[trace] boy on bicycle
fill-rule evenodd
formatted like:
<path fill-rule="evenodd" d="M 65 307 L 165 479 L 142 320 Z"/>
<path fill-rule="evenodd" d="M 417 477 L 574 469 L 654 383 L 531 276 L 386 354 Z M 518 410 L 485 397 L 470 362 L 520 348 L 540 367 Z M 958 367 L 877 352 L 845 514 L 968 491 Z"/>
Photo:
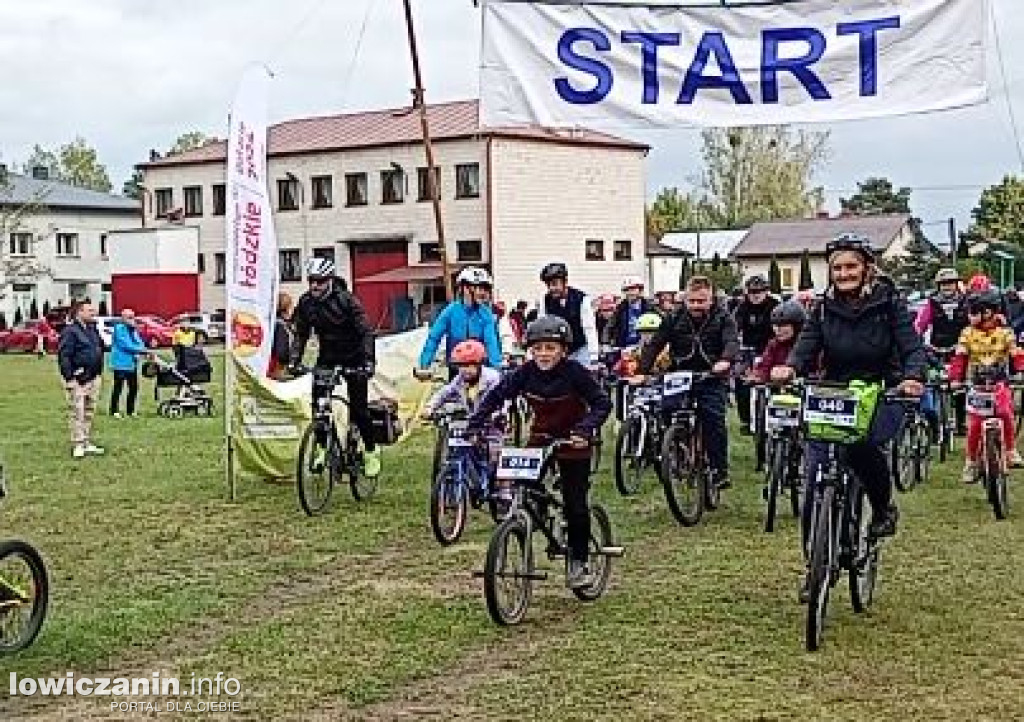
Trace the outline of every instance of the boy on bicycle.
<path fill-rule="evenodd" d="M 574 589 L 585 587 L 589 582 L 588 556 L 591 531 L 588 497 L 590 482 L 591 444 L 611 410 L 611 401 L 585 366 L 568 358 L 573 336 L 567 321 L 557 316 L 551 315 L 539 318 L 527 327 L 526 342 L 533 358 L 504 378 L 482 399 L 469 421 L 470 431 L 480 431 L 504 404 L 520 396 L 525 398 L 533 413 L 529 446 L 539 446 L 555 439 L 568 439 L 572 444 L 557 451 L 569 551 L 567 586 Z"/>
<path fill-rule="evenodd" d="M 662 324 L 662 317 L 654 312 L 649 312 L 640 316 L 636 323 L 636 330 L 639 334 L 640 338 L 639 344 L 632 348 L 624 349 L 619 360 L 613 368 L 613 372 L 620 377 L 626 378 L 636 375 L 640 364 L 640 359 L 645 348 L 651 341 Z M 668 370 L 672 364 L 667 348 L 659 354 L 654 363 L 654 373 L 661 373 Z"/>
<path fill-rule="evenodd" d="M 1007 326 L 1001 313 L 1002 299 L 996 291 L 990 290 L 971 296 L 968 301 L 969 326 L 962 331 L 950 367 L 950 380 L 959 383 L 964 381 L 969 371 L 973 373 L 982 368 L 996 369 L 999 379 L 995 391 L 996 415 L 1002 422 L 1007 466 L 1024 467 L 1024 461 L 1014 445 L 1014 413 L 1012 393 L 1006 382 L 1008 370 L 1019 371 L 1024 364 L 1024 356 L 1016 344 L 1013 331 Z M 961 480 L 968 485 L 975 482 L 981 438 L 982 416 L 968 412 L 967 451 Z"/>

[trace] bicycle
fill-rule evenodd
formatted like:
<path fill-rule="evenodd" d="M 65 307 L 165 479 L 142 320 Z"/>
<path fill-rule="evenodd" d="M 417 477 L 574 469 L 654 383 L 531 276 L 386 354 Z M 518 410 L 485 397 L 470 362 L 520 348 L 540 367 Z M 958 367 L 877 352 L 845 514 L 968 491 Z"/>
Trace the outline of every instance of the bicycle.
<path fill-rule="evenodd" d="M 678 371 L 665 374 L 662 378 L 662 391 L 663 405 L 670 408 L 668 425 L 663 434 L 660 463 L 661 479 L 670 511 L 680 524 L 687 527 L 697 525 L 705 510 L 715 510 L 720 502 L 720 489 L 707 464 L 700 421 L 690 392 L 694 384 L 710 379 L 719 377 L 707 372 Z"/>
<path fill-rule="evenodd" d="M 967 390 L 967 405 L 968 413 L 982 418 L 982 432 L 978 466 L 975 478 L 982 483 L 996 520 L 1005 520 L 1009 514 L 1008 473 L 1003 438 L 1003 422 L 996 414 L 996 394 L 998 386 L 997 374 L 983 369 L 975 374 L 975 381 Z"/>
<path fill-rule="evenodd" d="M 765 429 L 766 439 L 765 443 L 766 455 L 764 500 L 766 504 L 764 531 L 769 533 L 774 530 L 777 514 L 779 494 L 788 493 L 793 516 L 799 519 L 802 503 L 802 477 L 801 468 L 802 462 L 803 436 L 801 428 L 801 396 L 782 391 L 769 395 L 767 386 L 758 387 L 766 398 L 762 423 Z"/>
<path fill-rule="evenodd" d="M 308 517 L 323 513 L 329 506 L 334 488 L 342 476 L 347 476 L 351 493 L 355 501 L 366 501 L 376 493 L 378 481 L 365 475 L 363 469 L 363 442 L 355 424 L 350 422 L 342 445 L 332 410 L 332 401 L 337 400 L 349 407 L 348 399 L 333 393 L 344 376 L 366 376 L 365 369 L 335 368 L 312 368 L 314 393 L 313 419 L 307 427 L 300 442 L 297 464 L 297 488 L 300 504 Z"/>
<path fill-rule="evenodd" d="M 837 583 L 841 572 L 848 571 L 853 611 L 864 613 L 873 603 L 879 567 L 881 542 L 868 534 L 867 498 L 862 482 L 849 467 L 845 458 L 845 446 L 866 436 L 873 413 L 851 385 L 818 381 L 804 383 L 802 422 L 806 438 L 825 443 L 825 463 L 818 468 L 812 485 L 809 561 L 807 575 L 808 605 L 804 641 L 808 651 L 817 651 L 822 643 L 830 591 Z M 892 392 L 885 392 L 884 398 L 891 401 L 902 398 Z"/>
<path fill-rule="evenodd" d="M 554 451 L 569 442 L 557 441 L 543 448 L 502 448 L 496 478 L 514 483 L 514 497 L 510 513 L 495 530 L 488 545 L 483 571 L 473 574 L 483 578 L 485 600 L 489 615 L 496 624 L 506 626 L 518 624 L 524 619 L 531 600 L 533 582 L 547 580 L 548 572 L 538 569 L 533 544 L 534 533 L 539 532 L 547 543 L 545 554 L 550 562 L 563 557 L 568 571 L 565 524 L 559 511 L 564 508 L 562 502 L 553 492 L 561 486 L 554 460 Z M 591 503 L 590 580 L 586 586 L 571 590 L 578 600 L 586 602 L 598 600 L 607 589 L 611 574 L 611 559 L 623 556 L 623 549 L 615 545 L 608 515 L 601 505 Z"/>
<path fill-rule="evenodd" d="M 512 400 L 508 407 L 509 435 L 513 445 L 520 447 L 524 445 L 528 438 L 528 429 L 532 421 L 532 412 L 526 400 L 520 396 Z M 509 374 L 514 372 L 525 362 L 525 352 L 513 352 L 508 354 L 502 369 L 503 374 Z"/>
<path fill-rule="evenodd" d="M 932 454 L 931 429 L 928 421 L 918 403 L 907 404 L 904 421 L 890 447 L 890 465 L 895 486 L 900 492 L 909 493 L 915 486 L 925 483 L 928 479 Z"/>
<path fill-rule="evenodd" d="M 0 541 L 0 654 L 11 654 L 26 648 L 35 640 L 41 630 L 47 612 L 49 593 L 48 573 L 42 557 L 34 547 L 21 540 L 8 539 Z M 2 467 L 0 465 L 0 502 L 8 495 Z"/>
<path fill-rule="evenodd" d="M 433 415 L 433 421 L 438 430 L 438 436 L 445 439 L 446 448 L 442 464 L 432 481 L 429 505 L 429 513 L 431 528 L 436 540 L 445 547 L 458 542 L 464 530 L 470 505 L 477 510 L 487 503 L 492 517 L 497 522 L 500 513 L 499 502 L 492 487 L 490 461 L 486 447 L 467 437 L 467 426 L 468 410 L 460 404 L 445 404 Z"/>
<path fill-rule="evenodd" d="M 661 383 L 630 387 L 623 421 L 617 432 L 614 453 L 614 481 L 617 489 L 622 496 L 632 496 L 639 492 L 645 472 L 652 467 L 661 479 L 660 455 L 664 426 L 661 411 Z"/>

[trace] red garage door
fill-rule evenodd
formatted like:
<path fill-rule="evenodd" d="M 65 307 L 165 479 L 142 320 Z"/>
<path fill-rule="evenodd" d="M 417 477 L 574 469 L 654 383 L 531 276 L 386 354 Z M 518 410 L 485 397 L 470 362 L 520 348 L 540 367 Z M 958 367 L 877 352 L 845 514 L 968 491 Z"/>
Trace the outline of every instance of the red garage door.
<path fill-rule="evenodd" d="M 359 279 L 393 269 L 407 266 L 408 252 L 408 243 L 404 239 L 394 241 L 378 241 L 366 243 L 354 243 L 350 246 L 352 257 L 352 277 L 354 281 L 354 292 L 361 302 L 365 310 L 371 326 L 379 330 L 391 330 L 394 324 L 392 313 L 393 301 L 406 297 L 408 293 L 408 285 L 405 281 L 377 283 L 361 283 Z"/>

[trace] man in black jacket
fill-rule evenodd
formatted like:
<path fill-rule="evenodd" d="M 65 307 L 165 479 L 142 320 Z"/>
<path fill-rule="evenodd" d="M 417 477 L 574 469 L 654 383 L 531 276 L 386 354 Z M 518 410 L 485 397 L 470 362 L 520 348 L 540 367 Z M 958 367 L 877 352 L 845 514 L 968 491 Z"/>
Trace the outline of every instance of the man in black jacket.
<path fill-rule="evenodd" d="M 774 334 L 771 322 L 771 314 L 779 301 L 770 295 L 768 282 L 763 276 L 754 275 L 745 282 L 745 296 L 736 307 L 734 316 L 743 349 L 751 356 L 742 360 L 752 365 L 754 358 L 761 355 Z M 750 386 L 739 378 L 735 378 L 734 385 L 737 413 L 741 422 L 741 433 L 749 436 L 752 432 L 750 427 L 751 407 L 750 399 L 751 393 Z"/>
<path fill-rule="evenodd" d="M 640 340 L 640 335 L 636 328 L 636 323 L 640 316 L 656 310 L 655 304 L 643 296 L 644 287 L 643 280 L 637 276 L 630 276 L 623 280 L 621 289 L 625 297 L 617 305 L 604 332 L 604 336 L 612 346 L 619 348 L 631 347 L 638 344 Z"/>
<path fill-rule="evenodd" d="M 381 470 L 380 450 L 374 444 L 372 423 L 368 411 L 368 379 L 373 375 L 375 364 L 375 336 L 358 299 L 349 292 L 343 280 L 335 276 L 334 262 L 324 258 L 311 258 L 306 267 L 309 290 L 301 296 L 293 314 L 294 338 L 290 359 L 293 365 L 300 365 L 311 333 L 316 333 L 320 345 L 315 367 L 329 369 L 341 367 L 362 372 L 344 374 L 351 419 L 358 429 L 364 444 L 364 470 L 367 477 L 376 478 Z M 329 391 L 314 384 L 313 393 L 314 406 L 320 396 Z"/>
<path fill-rule="evenodd" d="M 735 321 L 720 304 L 714 303 L 712 283 L 707 277 L 696 276 L 691 278 L 687 286 L 685 306 L 666 318 L 650 343 L 645 346 L 640 359 L 640 376 L 648 375 L 663 348 L 668 344 L 673 369 L 700 372 L 711 371 L 724 379 L 710 379 L 694 386 L 692 393 L 697 405 L 708 462 L 720 488 L 728 488 L 728 441 L 725 418 L 728 388 L 724 378 L 728 373 L 739 349 Z"/>
<path fill-rule="evenodd" d="M 92 443 L 91 438 L 93 416 L 101 385 L 104 347 L 94 323 L 95 311 L 90 302 L 83 302 L 72 311 L 73 320 L 65 326 L 60 337 L 58 349 L 58 362 L 69 406 L 71 431 L 73 447 L 73 458 L 79 459 L 87 455 L 100 455 L 105 452 L 102 448 Z"/>

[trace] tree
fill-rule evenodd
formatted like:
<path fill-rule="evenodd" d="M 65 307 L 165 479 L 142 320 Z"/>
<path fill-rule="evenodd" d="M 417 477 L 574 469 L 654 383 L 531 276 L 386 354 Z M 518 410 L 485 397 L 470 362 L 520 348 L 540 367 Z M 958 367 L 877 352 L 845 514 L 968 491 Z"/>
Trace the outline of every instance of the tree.
<path fill-rule="evenodd" d="M 910 213 L 910 200 L 911 188 L 903 187 L 894 192 L 893 183 L 886 178 L 876 177 L 871 177 L 857 184 L 858 188 L 856 193 L 848 199 L 839 199 L 843 214 L 862 216 L 872 215 Z"/>
<path fill-rule="evenodd" d="M 970 249 L 971 237 L 966 233 L 961 233 L 959 236 L 956 252 L 957 259 L 962 260 L 966 260 L 970 258 L 969 247 Z"/>
<path fill-rule="evenodd" d="M 984 240 L 995 240 L 1024 246 L 1024 180 L 1007 174 L 1000 183 L 985 189 L 982 193 L 977 205 L 972 211 L 973 222 L 969 231 Z"/>
<path fill-rule="evenodd" d="M 812 187 L 812 178 L 828 155 L 828 133 L 816 131 L 795 131 L 785 126 L 760 126 L 744 128 L 707 129 L 702 134 L 702 154 L 705 166 L 699 185 L 707 194 L 711 220 L 705 227 L 744 228 L 757 221 L 804 217 L 818 210 L 823 203 L 824 193 L 822 187 Z"/>
<path fill-rule="evenodd" d="M 60 173 L 60 163 L 57 154 L 52 151 L 44 149 L 40 145 L 35 144 L 32 152 L 28 159 L 23 166 L 23 173 L 27 176 L 33 177 L 37 168 L 45 169 L 49 178 L 55 179 L 59 179 Z"/>
<path fill-rule="evenodd" d="M 169 150 L 167 154 L 178 154 L 199 148 L 207 144 L 210 140 L 206 134 L 200 131 L 191 131 L 180 134 Z"/>
<path fill-rule="evenodd" d="M 140 169 L 135 169 L 130 178 L 123 183 L 122 188 L 122 196 L 137 200 L 141 198 L 142 192 L 143 173 Z"/>
<path fill-rule="evenodd" d="M 696 204 L 690 197 L 682 193 L 678 188 L 673 187 L 660 190 L 646 215 L 648 232 L 652 237 L 659 239 L 669 232 L 685 230 L 693 226 L 695 215 Z"/>
<path fill-rule="evenodd" d="M 705 269 L 704 275 L 710 278 L 715 288 L 723 290 L 727 292 L 738 286 L 741 280 L 741 276 L 737 267 L 727 262 L 722 262 L 717 268 L 712 265 L 711 269 Z"/>
<path fill-rule="evenodd" d="M 711 269 L 715 271 L 719 270 L 722 263 L 719 252 L 715 252 L 712 259 L 711 264 Z"/>
<path fill-rule="evenodd" d="M 773 294 L 780 294 L 782 290 L 781 283 L 781 272 L 776 257 L 773 255 L 770 262 L 768 275 L 769 289 Z"/>
<path fill-rule="evenodd" d="M 23 314 L 20 306 L 17 306 L 15 310 L 14 319 L 14 324 L 15 326 L 19 325 L 23 323 Z"/>
<path fill-rule="evenodd" d="M 943 263 L 944 259 L 926 240 L 914 234 L 908 242 L 905 253 L 888 260 L 883 259 L 880 264 L 882 269 L 896 284 L 899 288 L 909 290 L 926 290 L 931 287 L 935 273 Z"/>
<path fill-rule="evenodd" d="M 7 321 L 5 312 L 0 312 L 0 331 L 6 330 L 8 326 L 7 325 Z"/>
<path fill-rule="evenodd" d="M 64 144 L 56 151 L 47 150 L 36 144 L 24 168 L 26 175 L 31 175 L 35 167 L 45 167 L 49 178 L 79 187 L 106 193 L 111 191 L 112 186 L 105 166 L 99 162 L 97 152 L 82 137 L 76 137 L 72 142 Z"/>
<path fill-rule="evenodd" d="M 48 317 L 50 313 L 51 308 L 50 304 L 48 300 L 44 300 L 43 307 L 43 316 Z"/>
<path fill-rule="evenodd" d="M 809 290 L 814 289 L 814 285 L 810 262 L 810 257 L 809 250 L 805 248 L 801 258 L 800 274 L 798 290 Z"/>
<path fill-rule="evenodd" d="M 35 298 L 33 298 L 30 304 L 29 314 L 31 319 L 35 319 L 39 318 L 39 312 L 37 302 Z"/>
<path fill-rule="evenodd" d="M 690 267 L 690 260 L 688 256 L 683 256 L 681 266 L 679 280 L 679 289 L 685 289 L 689 279 L 692 274 Z"/>

